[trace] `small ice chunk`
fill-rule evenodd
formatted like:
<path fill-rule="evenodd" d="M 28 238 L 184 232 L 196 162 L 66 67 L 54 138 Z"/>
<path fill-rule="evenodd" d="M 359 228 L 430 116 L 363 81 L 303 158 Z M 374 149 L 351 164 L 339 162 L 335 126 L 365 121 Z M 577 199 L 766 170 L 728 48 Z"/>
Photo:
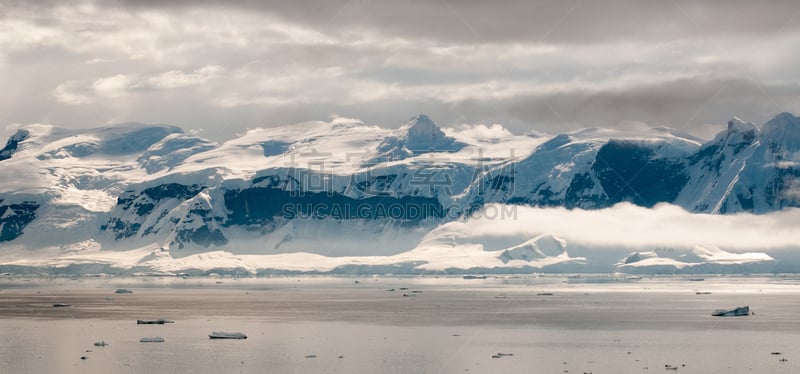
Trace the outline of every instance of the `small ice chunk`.
<path fill-rule="evenodd" d="M 165 319 L 161 318 L 163 319 L 151 320 L 137 320 L 137 324 L 161 324 L 174 323 L 174 321 Z"/>
<path fill-rule="evenodd" d="M 245 334 L 237 332 L 212 332 L 209 336 L 210 339 L 247 339 L 247 336 Z"/>
<path fill-rule="evenodd" d="M 161 343 L 165 342 L 165 339 L 161 337 L 145 337 L 140 339 L 140 342 L 145 343 Z"/>

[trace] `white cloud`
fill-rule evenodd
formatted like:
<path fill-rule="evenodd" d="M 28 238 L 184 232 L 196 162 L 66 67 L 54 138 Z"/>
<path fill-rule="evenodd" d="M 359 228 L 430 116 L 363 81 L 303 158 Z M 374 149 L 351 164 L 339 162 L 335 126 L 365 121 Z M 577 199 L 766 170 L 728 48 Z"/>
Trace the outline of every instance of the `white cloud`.
<path fill-rule="evenodd" d="M 604 23 L 579 11 L 606 12 L 605 7 L 585 4 L 572 16 L 583 21 L 542 37 L 522 31 L 546 31 L 550 26 L 513 22 L 482 24 L 490 18 L 472 19 L 475 35 L 437 3 L 402 6 L 387 4 L 340 4 L 335 1 L 308 10 L 285 4 L 229 3 L 161 6 L 155 3 L 121 5 L 80 1 L 62 6 L 5 6 L 0 21 L 0 76 L 11 77 L 15 89 L 0 95 L 0 123 L 44 121 L 66 126 L 103 123 L 113 118 L 136 121 L 170 122 L 182 126 L 203 126 L 213 135 L 217 126 L 259 126 L 324 118 L 330 112 L 349 113 L 370 122 L 397 126 L 413 113 L 427 112 L 445 126 L 466 122 L 500 123 L 520 134 L 537 127 L 548 132 L 566 131 L 578 126 L 615 126 L 624 121 L 640 121 L 652 126 L 720 124 L 734 114 L 760 123 L 780 111 L 798 110 L 796 70 L 800 37 L 794 29 L 765 38 L 760 33 L 696 38 L 664 17 L 655 19 L 656 25 L 670 26 L 658 33 L 646 23 L 647 34 L 619 38 L 618 29 L 597 26 Z M 474 4 L 474 9 L 460 9 L 465 15 L 496 17 L 517 7 L 528 8 L 522 2 L 507 9 Z M 725 77 L 743 77 L 762 89 L 739 93 L 723 83 Z M 708 90 L 684 89 L 674 82 L 706 81 Z M 563 13 L 556 5 L 524 18 Z M 608 16 L 627 28 L 640 21 Z M 631 3 L 631 10 L 646 15 L 654 10 Z M 591 33 L 581 34 L 579 27 L 585 22 Z M 624 94 L 647 88 L 647 95 Z M 757 19 L 768 21 L 774 12 L 768 12 Z M 93 104 L 93 111 L 82 110 L 85 104 Z M 747 23 L 734 28 L 762 26 Z M 56 100 L 42 102 L 47 95 Z"/>
<path fill-rule="evenodd" d="M 209 65 L 187 73 L 180 70 L 172 70 L 152 76 L 146 76 L 118 74 L 97 79 L 92 82 L 68 81 L 60 84 L 51 92 L 58 102 L 73 105 L 90 104 L 102 99 L 115 99 L 137 93 L 146 94 L 153 91 L 165 91 L 186 88 L 205 84 L 221 75 L 225 68 L 218 66 Z"/>
<path fill-rule="evenodd" d="M 651 209 L 623 203 L 610 208 L 598 210 L 569 210 L 562 208 L 535 208 L 520 206 L 511 206 L 517 213 L 512 218 L 498 219 L 498 212 L 505 208 L 493 205 L 485 207 L 491 213 L 483 213 L 466 223 L 450 223 L 456 229 L 475 236 L 510 236 L 530 237 L 540 234 L 553 234 L 563 238 L 569 242 L 608 247 L 644 248 L 665 247 L 692 247 L 696 245 L 709 245 L 735 250 L 798 248 L 797 229 L 800 225 L 800 209 L 790 209 L 764 215 L 741 214 L 729 215 L 693 214 L 673 205 L 661 204 Z"/>
<path fill-rule="evenodd" d="M 800 203 L 800 178 L 794 178 L 793 180 L 792 178 L 788 187 L 784 192 L 785 198 L 795 201 L 796 203 Z M 797 166 L 797 163 L 794 164 Z"/>
<path fill-rule="evenodd" d="M 331 120 L 330 123 L 331 125 L 344 124 L 351 124 L 356 123 L 363 124 L 363 121 L 357 118 L 351 118 L 343 116 L 333 113 L 332 112 L 329 116 Z"/>
<path fill-rule="evenodd" d="M 99 96 L 114 98 L 118 97 L 126 93 L 131 87 L 135 81 L 132 77 L 121 74 L 98 79 L 92 83 L 91 87 L 94 93 Z"/>
<path fill-rule="evenodd" d="M 71 105 L 78 105 L 91 103 L 94 100 L 89 95 L 79 92 L 87 90 L 82 87 L 81 82 L 73 81 L 68 81 L 58 85 L 52 92 L 53 95 L 58 102 Z"/>
<path fill-rule="evenodd" d="M 147 79 L 137 84 L 163 90 L 194 86 L 206 83 L 210 80 L 219 77 L 224 70 L 223 66 L 209 65 L 188 73 L 178 70 L 172 70 Z"/>
<path fill-rule="evenodd" d="M 444 128 L 444 130 L 447 134 L 469 139 L 473 139 L 479 141 L 494 141 L 511 137 L 514 135 L 511 132 L 500 124 L 494 124 L 489 125 L 481 124 L 462 124 L 462 125 L 450 128 Z"/>

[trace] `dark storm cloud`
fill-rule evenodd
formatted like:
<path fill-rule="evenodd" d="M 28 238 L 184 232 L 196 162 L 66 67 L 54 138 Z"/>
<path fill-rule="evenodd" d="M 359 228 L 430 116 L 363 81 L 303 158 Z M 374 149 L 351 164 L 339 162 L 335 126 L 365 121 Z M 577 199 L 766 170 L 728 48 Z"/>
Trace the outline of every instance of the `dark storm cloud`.
<path fill-rule="evenodd" d="M 628 87 L 624 89 L 576 90 L 546 94 L 534 94 L 514 98 L 506 102 L 495 102 L 489 105 L 472 102 L 461 104 L 467 106 L 482 106 L 492 111 L 497 111 L 497 107 L 507 110 L 506 114 L 523 122 L 538 124 L 541 130 L 555 132 L 589 126 L 604 127 L 624 127 L 626 122 L 643 122 L 651 126 L 665 126 L 683 130 L 708 138 L 722 128 L 705 128 L 704 125 L 724 123 L 731 116 L 738 116 L 748 121 L 762 123 L 781 111 L 800 112 L 800 86 L 783 84 L 775 85 L 766 85 L 751 80 L 738 78 L 717 78 L 695 77 L 659 83 Z"/>
<path fill-rule="evenodd" d="M 251 0 L 218 1 L 210 0 L 180 0 L 158 1 L 121 0 L 115 4 L 131 9 L 181 9 L 208 6 L 239 7 L 243 9 L 268 13 L 307 27 L 335 33 L 342 30 L 355 29 L 376 30 L 384 34 L 410 38 L 421 38 L 464 43 L 520 42 L 589 43 L 611 40 L 662 40 L 666 38 L 730 37 L 745 36 L 763 37 L 780 32 L 800 29 L 798 18 L 800 3 L 793 0 L 778 0 L 767 3 L 744 0 L 693 1 L 687 0 L 653 1 L 629 0 L 596 1 L 578 0 L 510 1 L 497 2 L 478 0 L 400 1 L 338 0 L 257 1 Z"/>

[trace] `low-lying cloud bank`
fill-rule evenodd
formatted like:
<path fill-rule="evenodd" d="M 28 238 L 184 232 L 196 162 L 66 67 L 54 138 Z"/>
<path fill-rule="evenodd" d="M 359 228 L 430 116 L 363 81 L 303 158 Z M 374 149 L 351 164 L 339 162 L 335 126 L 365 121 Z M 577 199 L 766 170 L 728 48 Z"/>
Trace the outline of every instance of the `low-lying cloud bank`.
<path fill-rule="evenodd" d="M 425 229 L 419 228 L 408 230 L 397 227 L 360 226 L 351 222 L 320 220 L 290 228 L 281 234 L 303 239 L 292 242 L 290 246 L 272 247 L 277 237 L 235 237 L 224 248 L 177 253 L 161 250 L 159 243 L 151 243 L 135 249 L 114 248 L 114 242 L 99 243 L 91 241 L 34 250 L 20 247 L 9 248 L 0 264 L 0 272 L 71 274 L 104 273 L 123 275 L 152 271 L 176 274 L 181 273 L 282 274 L 288 272 L 310 272 L 360 274 L 490 273 L 537 272 L 560 273 L 698 273 L 757 273 L 800 272 L 800 209 L 791 209 L 764 215 L 741 214 L 735 215 L 694 214 L 672 205 L 662 204 L 650 209 L 624 203 L 607 209 L 588 210 L 500 205 L 488 205 L 468 218 Z"/>
<path fill-rule="evenodd" d="M 487 237 L 516 236 L 523 237 L 540 234 L 551 234 L 563 238 L 571 243 L 604 247 L 624 247 L 634 249 L 658 247 L 691 247 L 697 245 L 719 246 L 731 250 L 763 250 L 787 248 L 800 248 L 800 209 L 791 209 L 764 215 L 741 214 L 729 215 L 695 214 L 669 204 L 660 204 L 651 209 L 623 203 L 610 208 L 599 210 L 588 210 L 557 208 L 537 208 L 514 206 L 489 205 L 466 222 L 456 222 L 446 225 L 448 231 L 461 232 L 469 236 L 483 236 Z"/>

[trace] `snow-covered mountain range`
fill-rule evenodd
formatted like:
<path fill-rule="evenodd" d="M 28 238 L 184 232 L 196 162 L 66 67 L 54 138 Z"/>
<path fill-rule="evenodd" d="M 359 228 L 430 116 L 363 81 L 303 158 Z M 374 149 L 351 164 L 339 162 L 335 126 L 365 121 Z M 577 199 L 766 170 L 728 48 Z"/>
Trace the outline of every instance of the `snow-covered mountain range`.
<path fill-rule="evenodd" d="M 591 129 L 553 135 L 513 135 L 505 131 L 442 129 L 425 115 L 415 116 L 395 131 L 346 119 L 253 130 L 221 144 L 163 125 L 126 124 L 73 131 L 43 124 L 20 128 L 0 151 L 0 271 L 26 271 L 127 272 L 138 271 L 221 271 L 226 268 L 253 273 L 276 271 L 500 271 L 508 268 L 559 271 L 605 271 L 649 268 L 676 271 L 698 268 L 723 272 L 729 264 L 745 271 L 782 269 L 773 257 L 762 252 L 732 253 L 706 242 L 665 248 L 641 248 L 583 245 L 533 227 L 510 234 L 475 234 L 473 222 L 492 218 L 498 228 L 507 224 L 496 214 L 548 210 L 605 210 L 620 206 L 646 213 L 666 202 L 703 217 L 742 214 L 764 217 L 800 208 L 800 118 L 782 112 L 760 127 L 734 118 L 716 138 L 707 142 L 668 128 L 627 131 Z"/>

